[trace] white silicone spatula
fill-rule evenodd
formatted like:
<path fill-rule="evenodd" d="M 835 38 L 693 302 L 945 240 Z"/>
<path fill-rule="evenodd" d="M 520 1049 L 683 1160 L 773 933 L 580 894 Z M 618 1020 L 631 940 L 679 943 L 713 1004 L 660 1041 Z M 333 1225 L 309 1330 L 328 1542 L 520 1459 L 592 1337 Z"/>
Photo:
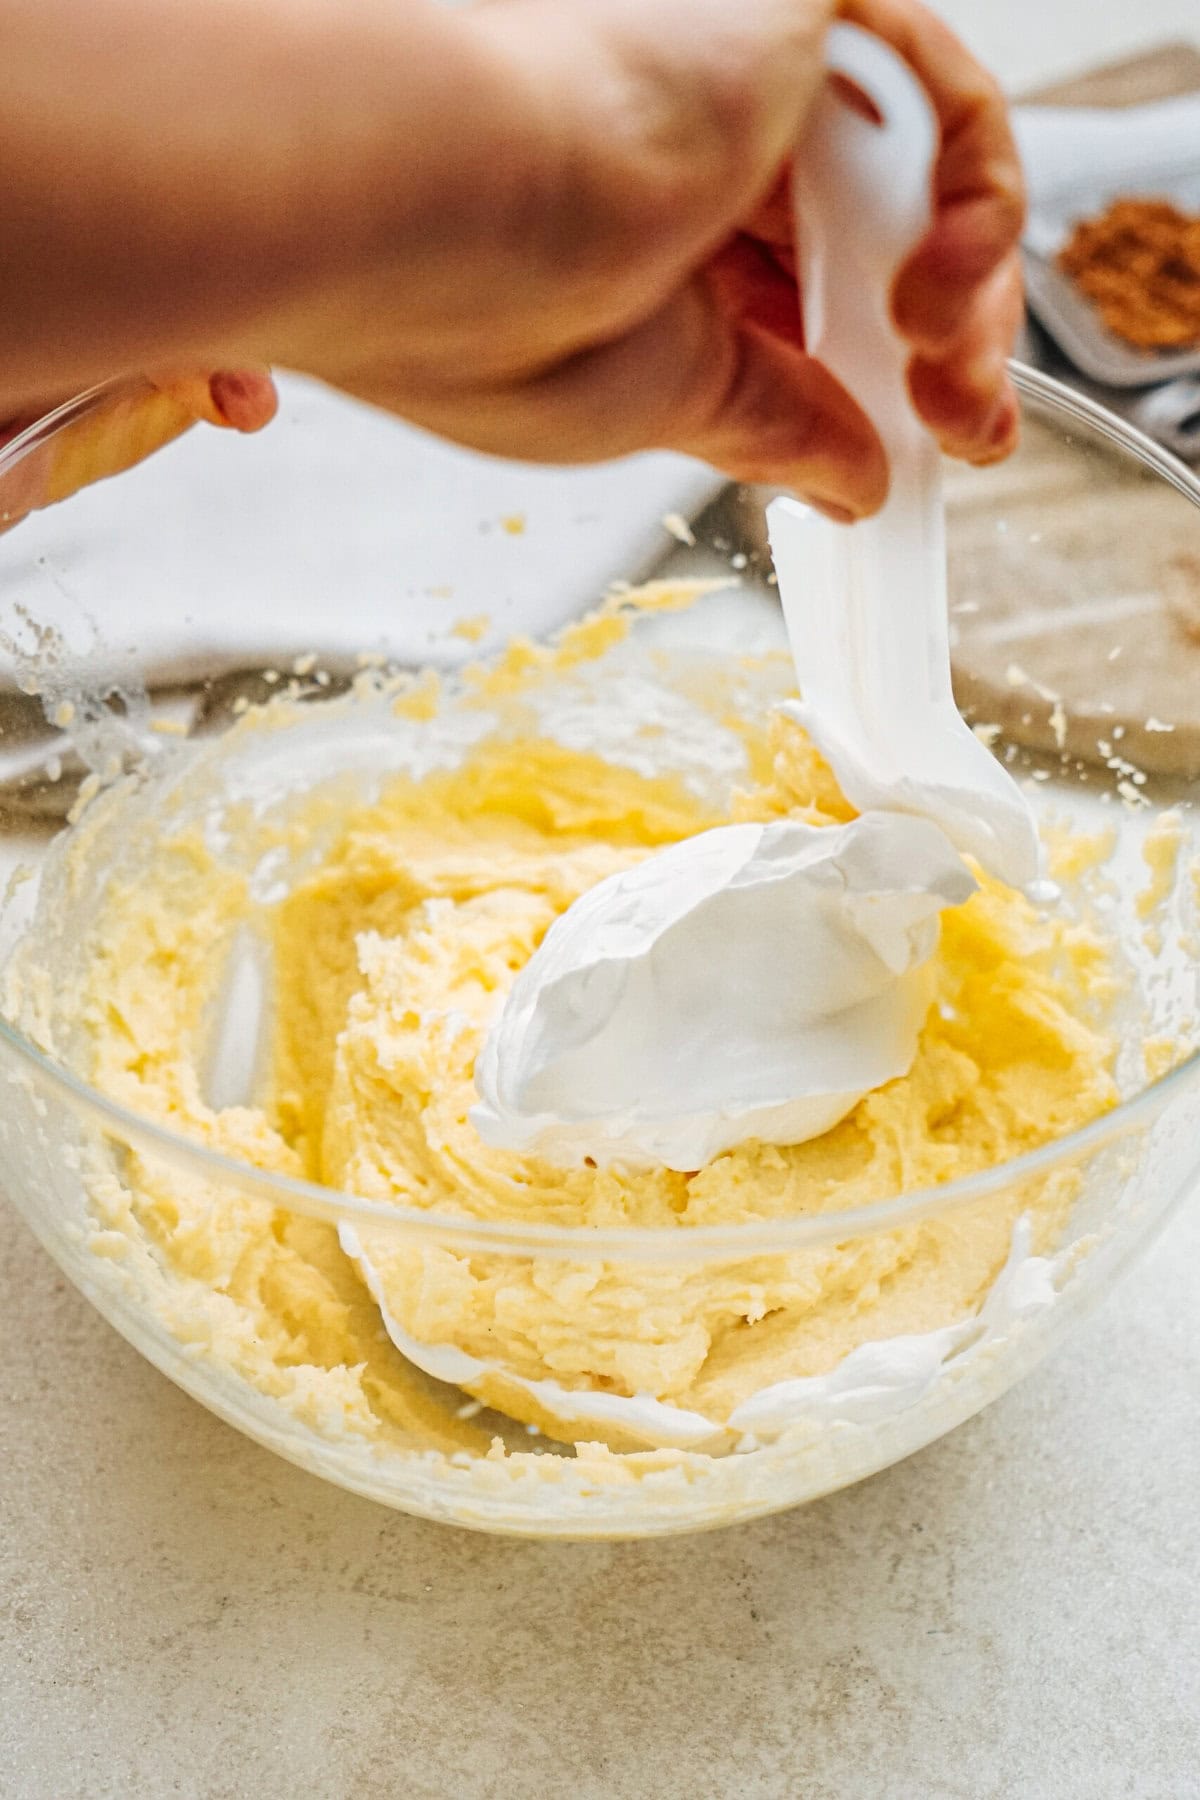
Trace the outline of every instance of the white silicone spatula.
<path fill-rule="evenodd" d="M 926 93 L 902 59 L 880 40 L 854 27 L 838 24 L 829 33 L 827 61 L 877 109 L 876 124 L 830 82 L 817 102 L 794 166 L 797 242 L 807 345 L 862 406 L 880 435 L 891 469 L 890 497 L 876 518 L 843 527 L 791 499 L 776 500 L 768 509 L 769 532 L 784 613 L 803 699 L 793 710 L 823 752 L 852 805 L 931 816 L 958 847 L 1012 886 L 1029 887 L 1039 879 L 1041 862 L 1033 815 L 1015 782 L 965 724 L 955 705 L 951 686 L 940 452 L 909 404 L 905 378 L 906 352 L 890 320 L 889 299 L 894 276 L 928 225 L 937 128 Z"/>

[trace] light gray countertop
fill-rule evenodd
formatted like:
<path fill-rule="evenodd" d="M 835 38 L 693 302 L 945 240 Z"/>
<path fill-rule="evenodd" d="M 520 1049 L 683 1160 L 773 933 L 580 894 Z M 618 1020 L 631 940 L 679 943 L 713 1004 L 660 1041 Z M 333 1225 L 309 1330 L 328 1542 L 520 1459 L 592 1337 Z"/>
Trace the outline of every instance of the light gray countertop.
<path fill-rule="evenodd" d="M 705 1537 L 648 1544 L 543 1546 L 478 1537 L 394 1515 L 291 1469 L 202 1411 L 121 1342 L 56 1271 L 15 1215 L 0 1208 L 0 1794 L 19 1800 L 317 1800 L 742 1797 L 817 1800 L 1181 1800 L 1200 1795 L 1200 1204 L 1191 1203 L 1075 1341 L 1013 1393 L 944 1441 L 866 1484 L 801 1511 Z M 1015 0 L 1007 7 L 943 0 L 942 10 L 1019 86 L 1166 35 L 1197 35 L 1195 0 Z"/>

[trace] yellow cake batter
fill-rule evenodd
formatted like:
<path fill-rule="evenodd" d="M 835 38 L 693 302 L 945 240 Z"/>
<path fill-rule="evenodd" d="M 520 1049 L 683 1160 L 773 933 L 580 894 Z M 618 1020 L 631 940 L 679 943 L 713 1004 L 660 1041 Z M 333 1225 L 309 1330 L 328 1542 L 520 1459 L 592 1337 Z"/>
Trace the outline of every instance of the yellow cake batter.
<path fill-rule="evenodd" d="M 1105 950 L 1087 930 L 988 881 L 966 905 L 945 915 L 935 970 L 937 992 L 911 1073 L 869 1096 L 827 1136 L 792 1148 L 744 1145 L 691 1174 L 570 1169 L 483 1145 L 468 1121 L 474 1058 L 509 985 L 559 913 L 590 885 L 668 842 L 731 817 L 768 819 L 792 812 L 819 824 L 853 816 L 800 728 L 776 716 L 765 726 L 742 722 L 750 780 L 728 809 L 716 810 L 672 775 L 648 776 L 538 737 L 485 736 L 456 768 L 389 782 L 376 802 L 339 808 L 326 792 L 280 828 L 281 843 L 305 847 L 311 865 L 282 896 L 254 899 L 245 874 L 228 866 L 177 802 L 166 809 L 148 871 L 110 877 L 92 919 L 81 1013 L 87 1076 L 119 1102 L 262 1169 L 301 1175 L 384 1202 L 490 1220 L 671 1228 L 842 1211 L 1001 1163 L 1091 1119 L 1114 1104 L 1113 1042 L 1102 1021 L 1113 986 Z M 1031 1214 L 1037 1251 L 1053 1248 L 1076 1192 L 1072 1174 L 1062 1171 L 964 1210 L 827 1247 L 712 1266 L 567 1263 L 418 1246 L 360 1227 L 391 1314 L 413 1338 L 458 1348 L 528 1379 L 655 1397 L 723 1421 L 740 1400 L 778 1379 L 823 1373 L 864 1342 L 942 1327 L 975 1311 L 1004 1263 L 1018 1215 Z M 325 1432 L 357 1432 L 382 1442 L 482 1451 L 491 1433 L 400 1357 L 335 1228 L 133 1152 L 92 1183 L 102 1254 L 151 1261 L 169 1328 Z M 269 1066 L 254 1104 L 214 1107 L 205 1098 L 212 995 L 237 931 L 251 928 L 271 945 L 275 974 Z M 480 1399 L 561 1439 L 569 1433 L 499 1373 L 470 1385 Z M 478 683 L 490 692 L 517 685 L 541 657 L 524 646 Z M 436 710 L 436 693 L 421 687 L 401 704 L 410 714 Z M 637 1447 L 637 1434 L 605 1432 L 613 1450 Z M 563 664 L 585 653 L 573 640 Z"/>

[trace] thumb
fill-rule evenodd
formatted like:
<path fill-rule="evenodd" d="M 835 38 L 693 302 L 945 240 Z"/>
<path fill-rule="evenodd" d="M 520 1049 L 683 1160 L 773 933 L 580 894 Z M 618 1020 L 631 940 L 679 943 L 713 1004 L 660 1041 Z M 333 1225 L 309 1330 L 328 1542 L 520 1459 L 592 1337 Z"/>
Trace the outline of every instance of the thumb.
<path fill-rule="evenodd" d="M 747 238 L 735 238 L 710 260 L 699 280 L 707 325 L 699 353 L 692 356 L 683 387 L 658 441 L 664 446 L 698 456 L 741 481 L 789 488 L 843 523 L 876 512 L 886 497 L 890 477 L 882 444 L 868 416 L 828 369 L 804 350 L 797 291 L 791 274 L 761 245 Z"/>
<path fill-rule="evenodd" d="M 421 426 L 493 454 L 512 455 L 514 442 L 529 459 L 558 463 L 590 461 L 648 449 L 671 449 L 704 459 L 736 480 L 787 487 L 842 520 L 872 513 L 885 499 L 888 481 L 886 459 L 876 433 L 857 405 L 826 369 L 802 350 L 794 285 L 757 246 L 736 243 L 649 316 L 623 335 L 558 363 L 538 378 L 475 392 L 466 414 L 453 397 L 431 393 L 415 404 L 411 393 L 397 397 L 397 408 Z M 392 399 L 375 384 L 363 396 L 386 405 Z"/>

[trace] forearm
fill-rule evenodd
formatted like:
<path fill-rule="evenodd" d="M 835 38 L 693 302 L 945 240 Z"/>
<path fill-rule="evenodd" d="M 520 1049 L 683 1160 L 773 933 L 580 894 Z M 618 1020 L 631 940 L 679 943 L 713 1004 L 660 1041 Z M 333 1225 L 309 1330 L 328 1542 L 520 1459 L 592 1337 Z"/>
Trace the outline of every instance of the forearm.
<path fill-rule="evenodd" d="M 321 309 L 312 298 L 421 243 L 425 256 L 476 221 L 485 231 L 499 204 L 487 185 L 506 183 L 516 148 L 502 83 L 467 22 L 422 0 L 263 0 L 86 0 L 0 0 L 0 415 L 123 370 L 205 366 L 285 354 L 286 320 L 300 316 L 319 334 Z"/>

